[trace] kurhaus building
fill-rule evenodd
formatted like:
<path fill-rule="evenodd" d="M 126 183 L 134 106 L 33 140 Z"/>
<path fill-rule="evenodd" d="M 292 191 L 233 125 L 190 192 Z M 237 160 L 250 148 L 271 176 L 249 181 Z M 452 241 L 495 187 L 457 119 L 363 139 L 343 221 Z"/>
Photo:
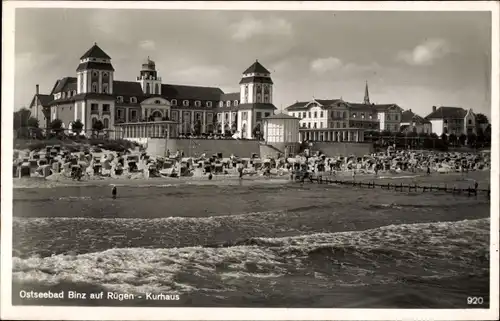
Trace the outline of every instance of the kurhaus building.
<path fill-rule="evenodd" d="M 314 99 L 310 101 L 302 102 L 298 102 L 286 108 L 288 115 L 300 118 L 300 139 L 310 141 L 359 142 L 364 142 L 364 131 L 381 131 L 386 130 L 394 132 L 399 131 L 401 119 L 402 108 L 394 104 L 376 104 L 370 103 L 368 88 L 368 84 L 365 85 L 365 95 L 363 103 L 350 103 L 340 99 Z"/>
<path fill-rule="evenodd" d="M 32 114 L 37 117 L 41 126 L 48 128 L 51 121 L 61 119 L 64 127 L 70 130 L 72 122 L 79 119 L 84 125 L 84 131 L 88 133 L 92 129 L 92 125 L 99 120 L 103 123 L 105 129 L 123 138 L 162 137 L 168 134 L 175 136 L 192 133 L 196 127 L 200 133 L 214 133 L 231 134 L 238 131 L 241 138 L 252 138 L 254 128 L 261 123 L 263 118 L 274 114 L 276 108 L 273 104 L 273 82 L 269 71 L 257 61 L 244 71 L 240 83 L 240 91 L 235 93 L 224 93 L 220 88 L 183 85 L 164 84 L 156 68 L 155 62 L 148 58 L 143 62 L 142 67 L 135 81 L 119 81 L 114 78 L 114 68 L 111 62 L 111 57 L 102 50 L 98 45 L 94 44 L 80 59 L 76 72 L 76 77 L 67 77 L 57 80 L 49 94 L 40 94 L 38 85 L 30 106 Z"/>

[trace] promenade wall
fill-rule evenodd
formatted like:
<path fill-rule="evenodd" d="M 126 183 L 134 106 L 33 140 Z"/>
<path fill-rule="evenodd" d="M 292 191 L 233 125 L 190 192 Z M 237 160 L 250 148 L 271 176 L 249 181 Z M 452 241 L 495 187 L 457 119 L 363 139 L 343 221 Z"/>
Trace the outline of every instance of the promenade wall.
<path fill-rule="evenodd" d="M 183 151 L 186 157 L 198 157 L 204 153 L 208 156 L 218 153 L 222 153 L 224 157 L 228 157 L 233 154 L 239 157 L 251 157 L 253 153 L 260 155 L 260 145 L 258 141 L 254 140 L 223 140 L 201 139 L 177 139 L 151 138 L 147 142 L 147 146 L 146 150 L 149 155 L 158 156 L 164 156 L 167 150 L 172 154 L 178 151 Z"/>
<path fill-rule="evenodd" d="M 346 156 L 350 155 L 361 156 L 369 154 L 374 152 L 374 148 L 372 143 L 356 142 L 314 142 L 312 148 L 312 152 L 321 151 L 328 156 Z"/>

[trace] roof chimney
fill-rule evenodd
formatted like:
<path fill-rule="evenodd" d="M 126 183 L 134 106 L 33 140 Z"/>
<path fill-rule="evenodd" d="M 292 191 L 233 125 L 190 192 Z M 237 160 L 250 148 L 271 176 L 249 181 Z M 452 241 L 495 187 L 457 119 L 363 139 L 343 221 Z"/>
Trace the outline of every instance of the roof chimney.
<path fill-rule="evenodd" d="M 437 107 L 436 106 L 432 106 L 432 110 L 434 113 L 437 109 Z"/>
<path fill-rule="evenodd" d="M 412 109 L 409 109 L 410 112 L 412 112 Z"/>
<path fill-rule="evenodd" d="M 39 95 L 39 84 L 36 84 L 36 95 Z"/>

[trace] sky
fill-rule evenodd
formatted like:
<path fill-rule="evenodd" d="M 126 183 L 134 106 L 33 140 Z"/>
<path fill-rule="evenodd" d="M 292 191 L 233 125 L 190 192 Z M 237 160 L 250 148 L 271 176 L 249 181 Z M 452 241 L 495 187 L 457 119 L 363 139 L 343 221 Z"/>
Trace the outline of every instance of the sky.
<path fill-rule="evenodd" d="M 274 83 L 274 105 L 280 109 L 299 101 L 341 98 L 349 102 L 363 102 L 365 82 L 368 82 L 371 101 L 375 103 L 395 103 L 422 116 L 429 114 L 434 106 L 457 106 L 490 116 L 491 42 L 491 17 L 489 12 L 289 11 L 192 11 L 119 9 L 16 9 L 15 52 L 15 109 L 28 106 L 35 92 L 35 85 L 40 83 L 40 92 L 48 94 L 57 79 L 68 76 L 75 77 L 80 56 L 96 42 L 112 59 L 116 80 L 134 80 L 139 73 L 142 61 L 149 56 L 156 62 L 157 69 L 164 83 L 220 87 L 225 93 L 238 91 L 242 72 L 257 59 L 271 72 Z"/>

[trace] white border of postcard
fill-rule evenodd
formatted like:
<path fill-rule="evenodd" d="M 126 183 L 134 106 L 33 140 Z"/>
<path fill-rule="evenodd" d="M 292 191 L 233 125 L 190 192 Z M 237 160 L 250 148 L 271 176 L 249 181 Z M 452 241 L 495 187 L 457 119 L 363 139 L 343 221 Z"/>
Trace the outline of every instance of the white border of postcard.
<path fill-rule="evenodd" d="M 498 1 L 428 2 L 378 2 L 374 1 L 362 2 L 233 2 L 160 2 L 30 1 L 3 1 L 2 40 L 3 47 L 2 56 L 2 155 L 1 226 L 1 319 L 68 320 L 77 320 L 83 318 L 87 320 L 277 320 L 396 320 L 409 319 L 432 320 L 498 320 L 499 312 L 499 270 L 498 266 L 499 258 L 498 247 L 499 233 L 499 105 L 499 5 Z M 84 307 L 12 306 L 11 288 L 12 270 L 12 173 L 11 166 L 12 152 L 12 106 L 14 106 L 14 36 L 15 8 L 29 8 L 29 7 L 52 8 L 91 8 L 172 9 L 261 10 L 294 10 L 399 11 L 492 11 L 492 87 L 491 97 L 492 109 L 491 116 L 493 133 L 492 137 L 491 204 L 490 309 L 346 309 L 228 308 L 138 308 Z"/>

